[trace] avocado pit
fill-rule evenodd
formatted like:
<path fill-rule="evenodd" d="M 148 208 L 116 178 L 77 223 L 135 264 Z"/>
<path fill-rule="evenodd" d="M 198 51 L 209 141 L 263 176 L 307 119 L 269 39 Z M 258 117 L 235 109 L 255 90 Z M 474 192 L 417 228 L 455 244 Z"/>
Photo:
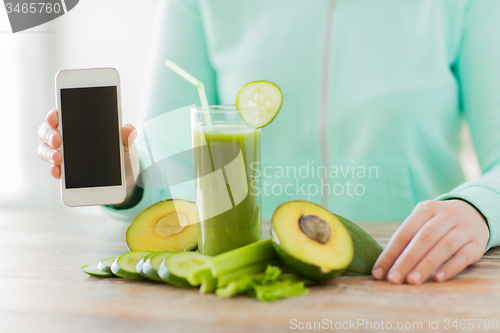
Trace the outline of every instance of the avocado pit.
<path fill-rule="evenodd" d="M 315 215 L 308 215 L 302 216 L 299 220 L 299 226 L 302 232 L 307 236 L 318 243 L 325 244 L 327 243 L 330 237 L 331 232 L 331 228 L 329 224 L 325 221 L 319 217 Z"/>
<path fill-rule="evenodd" d="M 174 212 L 164 216 L 157 222 L 155 230 L 156 233 L 161 236 L 166 237 L 177 234 L 183 230 L 188 224 L 188 220 L 186 216 L 181 213 Z"/>

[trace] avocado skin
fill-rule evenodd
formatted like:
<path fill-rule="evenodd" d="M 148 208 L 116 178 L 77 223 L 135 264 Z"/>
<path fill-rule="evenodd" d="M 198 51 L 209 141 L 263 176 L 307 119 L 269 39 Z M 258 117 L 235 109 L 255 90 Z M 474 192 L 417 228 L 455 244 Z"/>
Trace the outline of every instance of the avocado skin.
<path fill-rule="evenodd" d="M 271 236 L 273 247 L 281 260 L 298 275 L 304 278 L 317 282 L 324 282 L 332 279 L 340 275 L 344 272 L 344 269 L 340 270 L 336 270 L 325 273 L 319 267 L 305 263 L 295 258 L 290 255 L 281 247 L 279 239 L 276 234 L 273 226 L 271 229 Z"/>
<path fill-rule="evenodd" d="M 353 260 L 346 270 L 349 272 L 366 275 L 370 275 L 373 267 L 383 248 L 376 240 L 360 227 L 348 219 L 335 214 L 340 221 L 345 225 L 351 235 L 354 248 L 354 255 Z"/>

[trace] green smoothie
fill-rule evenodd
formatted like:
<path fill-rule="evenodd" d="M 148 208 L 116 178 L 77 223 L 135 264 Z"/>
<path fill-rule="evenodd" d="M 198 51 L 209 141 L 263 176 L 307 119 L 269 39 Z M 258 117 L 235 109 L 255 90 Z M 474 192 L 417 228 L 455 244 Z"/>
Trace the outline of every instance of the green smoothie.
<path fill-rule="evenodd" d="M 198 230 L 198 246 L 200 252 L 210 255 L 215 255 L 261 240 L 260 183 L 260 131 L 246 126 L 232 125 L 214 125 L 212 129 L 202 128 L 193 129 L 194 164 L 196 184 L 196 197 L 200 218 L 200 222 Z"/>

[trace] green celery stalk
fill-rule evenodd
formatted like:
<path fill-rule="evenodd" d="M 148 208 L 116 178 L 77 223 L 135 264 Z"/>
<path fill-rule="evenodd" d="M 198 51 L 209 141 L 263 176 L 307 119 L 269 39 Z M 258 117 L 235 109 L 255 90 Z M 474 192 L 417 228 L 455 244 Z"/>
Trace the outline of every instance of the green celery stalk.
<path fill-rule="evenodd" d="M 239 286 L 240 282 L 241 281 L 237 280 L 230 283 L 226 286 L 222 288 L 217 288 L 216 291 L 216 295 L 223 298 L 228 298 L 233 297 L 240 293 L 239 290 Z"/>
<path fill-rule="evenodd" d="M 281 298 L 283 298 L 308 295 L 309 291 L 304 285 L 304 282 L 280 281 L 275 281 L 268 285 L 254 285 L 254 295 L 259 301 L 266 302 L 275 301 Z"/>
<path fill-rule="evenodd" d="M 200 276 L 208 272 L 210 273 L 210 269 L 207 265 L 207 263 L 203 264 L 204 265 L 194 267 L 188 271 L 186 278 L 189 283 L 193 286 L 199 286 L 201 283 Z"/>
<path fill-rule="evenodd" d="M 264 273 L 249 275 L 244 275 L 240 278 L 230 282 L 225 286 L 217 289 L 216 294 L 220 297 L 228 298 L 245 293 L 254 297 L 263 302 L 275 301 L 282 298 L 307 295 L 309 291 L 305 285 L 313 282 L 301 278 L 292 273 L 286 273 L 282 274 L 282 270 L 278 267 L 268 265 Z"/>
<path fill-rule="evenodd" d="M 228 273 L 220 275 L 217 279 L 217 288 L 223 287 L 227 285 L 231 282 L 240 278 L 245 275 L 251 275 L 261 273 L 265 271 L 268 265 L 277 266 L 281 266 L 284 264 L 279 260 L 266 260 L 264 261 L 257 262 Z"/>
<path fill-rule="evenodd" d="M 223 298 L 230 298 L 242 293 L 249 292 L 253 287 L 253 277 L 249 275 L 245 275 L 239 279 L 231 282 L 226 286 L 221 288 L 216 288 L 216 295 Z"/>
<path fill-rule="evenodd" d="M 212 277 L 210 270 L 204 270 L 199 276 L 201 282 L 200 293 L 205 294 L 205 293 L 209 293 L 215 291 L 217 287 L 217 278 Z"/>
<path fill-rule="evenodd" d="M 270 239 L 266 239 L 258 242 L 253 243 L 237 249 L 215 256 L 206 263 L 210 269 L 213 277 L 218 277 L 220 276 L 257 262 L 278 260 L 278 257 L 274 250 Z"/>

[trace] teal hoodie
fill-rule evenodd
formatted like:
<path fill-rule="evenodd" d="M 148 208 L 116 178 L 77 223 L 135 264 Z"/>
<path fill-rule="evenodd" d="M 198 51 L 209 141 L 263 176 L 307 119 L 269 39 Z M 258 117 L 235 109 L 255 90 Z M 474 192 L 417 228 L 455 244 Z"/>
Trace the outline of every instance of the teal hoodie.
<path fill-rule="evenodd" d="M 279 203 L 294 199 L 306 199 L 326 206 L 331 211 L 355 220 L 386 221 L 402 221 L 419 201 L 430 199 L 444 200 L 458 198 L 468 201 L 486 217 L 490 230 L 488 247 L 500 245 L 500 1 L 493 0 L 173 0 L 160 3 L 145 122 L 168 111 L 199 102 L 196 89 L 164 66 L 164 61 L 169 58 L 204 82 L 210 104 L 233 104 L 238 91 L 245 83 L 255 80 L 268 80 L 277 84 L 283 92 L 283 106 L 275 120 L 262 130 L 262 168 L 263 218 L 268 219 Z M 482 171 L 481 179 L 466 184 L 458 159 L 460 147 L 459 134 L 463 118 L 468 122 Z M 170 196 L 169 190 L 145 189 L 141 203 L 129 210 L 107 209 L 113 216 L 129 221 L 145 207 Z M 177 137 L 166 134 L 164 145 L 176 144 Z M 194 199 L 194 187 L 190 185 L 185 198 Z"/>

